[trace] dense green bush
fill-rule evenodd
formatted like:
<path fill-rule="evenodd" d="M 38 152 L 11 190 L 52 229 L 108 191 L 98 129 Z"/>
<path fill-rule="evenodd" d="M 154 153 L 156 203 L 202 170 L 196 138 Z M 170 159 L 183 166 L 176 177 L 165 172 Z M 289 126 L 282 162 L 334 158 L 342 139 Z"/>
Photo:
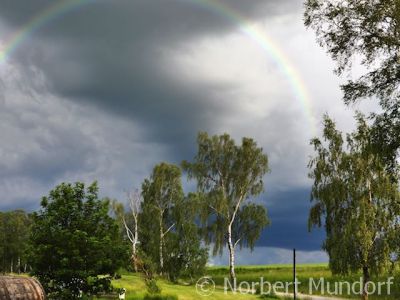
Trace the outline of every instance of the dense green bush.
<path fill-rule="evenodd" d="M 106 274 L 113 276 L 118 269 L 126 262 L 128 250 L 120 237 L 116 221 L 109 216 L 109 202 L 98 199 L 98 190 L 96 182 L 86 189 L 83 183 L 69 184 L 63 183 L 50 192 L 48 197 L 44 197 L 41 203 L 42 209 L 38 212 L 33 214 L 33 222 L 31 236 L 31 244 L 30 259 L 33 268 L 32 272 L 42 283 L 50 299 L 63 300 L 69 300 L 78 298 L 81 292 L 92 295 L 101 292 L 109 292 L 111 288 L 111 277 L 102 277 Z"/>

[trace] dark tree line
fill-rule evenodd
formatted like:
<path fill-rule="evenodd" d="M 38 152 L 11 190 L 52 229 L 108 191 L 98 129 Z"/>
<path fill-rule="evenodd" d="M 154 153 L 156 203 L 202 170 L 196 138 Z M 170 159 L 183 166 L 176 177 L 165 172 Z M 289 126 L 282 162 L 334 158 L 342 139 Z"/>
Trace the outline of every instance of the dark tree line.
<path fill-rule="evenodd" d="M 5 273 L 14 273 L 26 272 L 29 268 L 28 252 L 29 244 L 30 227 L 32 222 L 31 217 L 29 214 L 22 210 L 14 210 L 16 211 L 4 212 L 0 212 L 0 272 Z"/>

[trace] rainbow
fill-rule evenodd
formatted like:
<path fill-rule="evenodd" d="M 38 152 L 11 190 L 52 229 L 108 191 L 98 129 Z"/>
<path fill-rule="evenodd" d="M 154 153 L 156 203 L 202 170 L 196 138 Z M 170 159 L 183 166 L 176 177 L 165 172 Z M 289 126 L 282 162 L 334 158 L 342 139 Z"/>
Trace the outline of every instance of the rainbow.
<path fill-rule="evenodd" d="M 216 0 L 188 0 L 186 1 L 202 7 L 225 18 L 238 26 L 241 32 L 247 36 L 260 46 L 276 64 L 289 82 L 296 99 L 300 102 L 305 115 L 309 123 L 309 128 L 312 134 L 315 135 L 316 129 L 312 106 L 306 87 L 299 74 L 284 53 L 272 39 L 263 32 L 258 31 L 255 27 L 251 26 L 251 22 L 239 13 L 230 7 Z M 97 0 L 65 0 L 58 1 L 36 15 L 4 42 L 4 46 L 0 48 L 0 67 L 21 43 L 33 33 L 50 22 L 64 15 L 74 11 L 86 5 L 96 2 Z"/>

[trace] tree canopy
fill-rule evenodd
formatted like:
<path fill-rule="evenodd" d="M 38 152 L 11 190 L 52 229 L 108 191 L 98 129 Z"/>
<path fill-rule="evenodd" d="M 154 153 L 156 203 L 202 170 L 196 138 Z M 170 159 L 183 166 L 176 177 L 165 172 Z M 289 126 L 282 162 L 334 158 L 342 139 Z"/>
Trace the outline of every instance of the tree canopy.
<path fill-rule="evenodd" d="M 141 235 L 141 249 L 156 263 L 159 273 L 167 276 L 172 280 L 176 280 L 180 275 L 191 277 L 202 273 L 208 258 L 208 253 L 201 245 L 200 239 L 195 222 L 197 213 L 195 203 L 191 197 L 185 197 L 183 191 L 181 178 L 182 174 L 180 168 L 174 164 L 162 163 L 155 166 L 149 179 L 145 180 L 142 186 L 142 193 L 143 197 L 142 210 L 139 216 Z"/>
<path fill-rule="evenodd" d="M 124 264 L 127 257 L 126 247 L 121 241 L 118 226 L 115 221 L 109 215 L 109 202 L 98 199 L 98 188 L 96 182 L 85 188 L 84 184 L 79 182 L 74 184 L 61 183 L 45 197 L 41 201 L 41 210 L 33 214 L 33 223 L 31 237 L 32 248 L 31 259 L 33 269 L 32 274 L 38 277 L 48 293 L 49 299 L 75 299 L 79 294 L 79 290 L 88 293 L 93 293 L 96 286 L 96 281 L 100 280 L 97 275 L 112 275 Z"/>
<path fill-rule="evenodd" d="M 377 0 L 373 1 L 365 0 L 305 0 L 305 25 L 314 28 L 317 34 L 320 44 L 326 48 L 337 64 L 336 71 L 340 74 L 349 69 L 355 59 L 361 59 L 361 63 L 367 70 L 362 76 L 355 80 L 351 80 L 342 86 L 345 102 L 350 103 L 363 98 L 377 96 L 384 108 L 390 109 L 395 104 L 399 102 L 400 92 L 400 32 L 399 28 L 400 20 L 400 2 L 396 0 Z"/>
<path fill-rule="evenodd" d="M 365 98 L 373 98 L 379 100 L 384 112 L 371 114 L 370 118 L 374 120 L 372 138 L 375 150 L 383 159 L 387 170 L 391 172 L 393 180 L 399 180 L 395 173 L 400 147 L 400 26 L 400 1 L 394 0 L 305 0 L 305 26 L 315 29 L 320 44 L 325 47 L 337 64 L 336 73 L 354 75 L 349 72 L 354 69 L 352 63 L 360 61 L 362 65 L 361 76 L 350 80 L 342 86 L 345 104 L 349 104 Z"/>
<path fill-rule="evenodd" d="M 188 176 L 197 180 L 198 189 L 201 206 L 201 220 L 204 226 L 203 233 L 206 242 L 214 245 L 213 254 L 222 253 L 224 247 L 228 246 L 230 261 L 230 272 L 231 278 L 235 278 L 235 248 L 245 246 L 253 248 L 263 229 L 269 222 L 267 216 L 265 206 L 247 203 L 250 198 L 258 196 L 264 189 L 263 177 L 269 171 L 267 155 L 263 153 L 263 149 L 258 147 L 255 141 L 249 138 L 243 138 L 241 145 L 236 145 L 234 140 L 227 134 L 211 136 L 203 132 L 198 134 L 198 151 L 193 163 L 185 161 L 181 165 L 188 172 Z"/>
<path fill-rule="evenodd" d="M 310 172 L 310 178 L 314 180 L 312 191 L 313 206 L 310 211 L 309 226 L 321 226 L 324 221 L 327 235 L 323 247 L 329 254 L 330 268 L 334 273 L 345 274 L 362 270 L 365 283 L 369 281 L 371 273 L 378 274 L 387 268 L 391 262 L 392 255 L 398 253 L 399 247 L 395 240 L 399 230 L 398 217 L 400 213 L 400 202 L 399 187 L 396 181 L 392 181 L 392 174 L 387 171 L 383 160 L 375 150 L 372 140 L 372 130 L 360 113 L 357 117 L 357 129 L 344 139 L 342 133 L 336 129 L 336 125 L 329 117 L 325 115 L 324 124 L 323 141 L 317 138 L 311 140 L 317 155 L 309 162 Z"/>

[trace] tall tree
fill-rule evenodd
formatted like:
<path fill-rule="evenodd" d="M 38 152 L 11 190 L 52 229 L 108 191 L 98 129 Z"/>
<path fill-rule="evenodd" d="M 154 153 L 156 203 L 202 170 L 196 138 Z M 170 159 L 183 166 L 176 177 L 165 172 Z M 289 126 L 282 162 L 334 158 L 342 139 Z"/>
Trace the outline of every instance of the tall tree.
<path fill-rule="evenodd" d="M 166 249 L 168 254 L 166 257 L 166 266 L 165 268 L 171 281 L 176 281 L 180 278 L 194 280 L 205 273 L 205 269 L 208 259 L 208 249 L 202 245 L 201 238 L 198 226 L 195 221 L 197 219 L 199 210 L 198 199 L 195 194 L 190 194 L 184 198 L 182 202 L 178 203 L 174 210 L 173 217 L 176 224 L 168 238 L 166 245 Z"/>
<path fill-rule="evenodd" d="M 400 32 L 399 28 L 400 20 L 400 2 L 396 0 L 379 0 L 371 1 L 349 0 L 305 0 L 305 26 L 315 29 L 320 44 L 328 50 L 337 65 L 336 72 L 340 75 L 352 69 L 352 62 L 360 60 L 365 70 L 361 76 L 354 80 L 350 80 L 342 86 L 345 103 L 350 104 L 367 97 L 378 98 L 385 112 L 380 115 L 375 114 L 371 116 L 376 120 L 374 140 L 377 151 L 383 153 L 389 170 L 393 169 L 399 154 L 400 144 Z"/>
<path fill-rule="evenodd" d="M 355 81 L 350 80 L 347 84 L 342 86 L 346 103 L 353 102 L 364 97 L 377 96 L 384 107 L 390 107 L 392 103 L 398 102 L 400 95 L 400 32 L 399 28 L 400 20 L 400 2 L 396 0 L 379 0 L 371 1 L 349 0 L 305 0 L 305 25 L 314 28 L 317 34 L 320 44 L 325 47 L 337 63 L 337 73 L 341 74 L 350 68 L 353 58 L 361 58 L 362 65 L 367 68 L 367 72 Z"/>
<path fill-rule="evenodd" d="M 208 250 L 202 246 L 198 228 L 195 222 L 198 212 L 197 198 L 192 195 L 185 197 L 183 192 L 181 180 L 181 171 L 179 167 L 175 165 L 164 163 L 156 165 L 150 178 L 144 181 L 142 191 L 143 199 L 142 208 L 139 218 L 139 230 L 141 238 L 140 249 L 145 258 L 154 262 L 159 272 L 173 282 L 182 277 L 192 279 L 200 275 L 204 272 L 208 257 Z"/>
<path fill-rule="evenodd" d="M 374 144 L 372 140 L 372 130 L 362 115 L 357 114 L 357 130 L 349 135 L 344 139 L 341 132 L 337 130 L 335 124 L 329 117 L 325 115 L 324 124 L 323 141 L 317 138 L 311 140 L 317 155 L 309 162 L 310 178 L 314 180 L 311 197 L 314 204 L 310 211 L 309 226 L 321 226 L 325 221 L 326 237 L 323 247 L 328 253 L 330 260 L 330 267 L 335 274 L 345 274 L 362 270 L 364 280 L 363 299 L 368 299 L 366 288 L 372 274 L 378 274 L 390 266 L 391 255 L 399 250 L 393 240 L 398 233 L 399 227 L 398 218 L 400 211 L 400 197 L 397 183 L 393 181 L 390 173 L 386 170 L 384 161 L 374 149 Z"/>
<path fill-rule="evenodd" d="M 176 225 L 176 221 L 174 217 L 174 209 L 184 200 L 184 195 L 181 180 L 181 171 L 178 166 L 162 162 L 154 168 L 150 178 L 145 180 L 142 186 L 143 203 L 142 208 L 141 221 L 144 235 L 143 239 L 144 247 L 147 247 L 148 254 L 157 251 L 158 253 L 159 270 L 162 275 L 164 269 L 165 243 L 166 237 Z M 157 250 L 153 247 L 159 248 Z"/>
<path fill-rule="evenodd" d="M 41 201 L 41 210 L 33 215 L 33 223 L 31 237 L 32 246 L 31 255 L 33 274 L 39 278 L 47 291 L 49 299 L 76 299 L 79 295 L 79 290 L 88 293 L 93 292 L 97 281 L 101 279 L 97 275 L 113 275 L 125 261 L 126 255 L 126 249 L 120 238 L 116 221 L 109 216 L 110 202 L 98 200 L 98 188 L 96 182 L 86 188 L 83 183 L 70 184 L 64 183 L 60 184 L 45 197 Z M 103 281 L 99 286 L 105 287 Z"/>
<path fill-rule="evenodd" d="M 139 227 L 138 219 L 143 199 L 139 191 L 135 190 L 134 192 L 129 192 L 127 193 L 129 205 L 130 213 L 132 217 L 133 223 L 132 228 L 129 227 L 127 222 L 125 218 L 123 218 L 124 225 L 129 239 L 132 245 L 132 258 L 134 266 L 135 271 L 137 271 L 137 249 L 139 242 L 139 230 L 138 225 Z"/>
<path fill-rule="evenodd" d="M 257 196 L 264 190 L 263 177 L 269 171 L 267 155 L 263 153 L 263 149 L 258 147 L 255 141 L 249 138 L 243 138 L 241 146 L 236 145 L 234 140 L 227 134 L 219 136 L 210 136 L 202 131 L 198 136 L 198 151 L 193 163 L 183 161 L 182 166 L 187 171 L 189 177 L 197 180 L 199 195 L 202 199 L 202 208 L 201 220 L 204 225 L 204 235 L 206 242 L 215 244 L 212 252 L 221 254 L 225 246 L 228 246 L 229 256 L 230 275 L 232 280 L 236 278 L 235 271 L 235 250 L 238 245 L 253 248 L 263 229 L 268 223 L 265 206 L 248 203 L 251 197 Z"/>
<path fill-rule="evenodd" d="M 131 259 L 135 272 L 139 271 L 138 270 L 137 260 L 138 258 L 139 232 L 139 216 L 143 199 L 141 193 L 137 190 L 127 192 L 127 205 L 130 211 L 126 212 L 125 209 L 124 204 L 120 203 L 116 200 L 112 201 L 113 210 L 120 224 L 122 225 L 124 234 L 122 235 L 130 242 L 131 248 Z"/>

